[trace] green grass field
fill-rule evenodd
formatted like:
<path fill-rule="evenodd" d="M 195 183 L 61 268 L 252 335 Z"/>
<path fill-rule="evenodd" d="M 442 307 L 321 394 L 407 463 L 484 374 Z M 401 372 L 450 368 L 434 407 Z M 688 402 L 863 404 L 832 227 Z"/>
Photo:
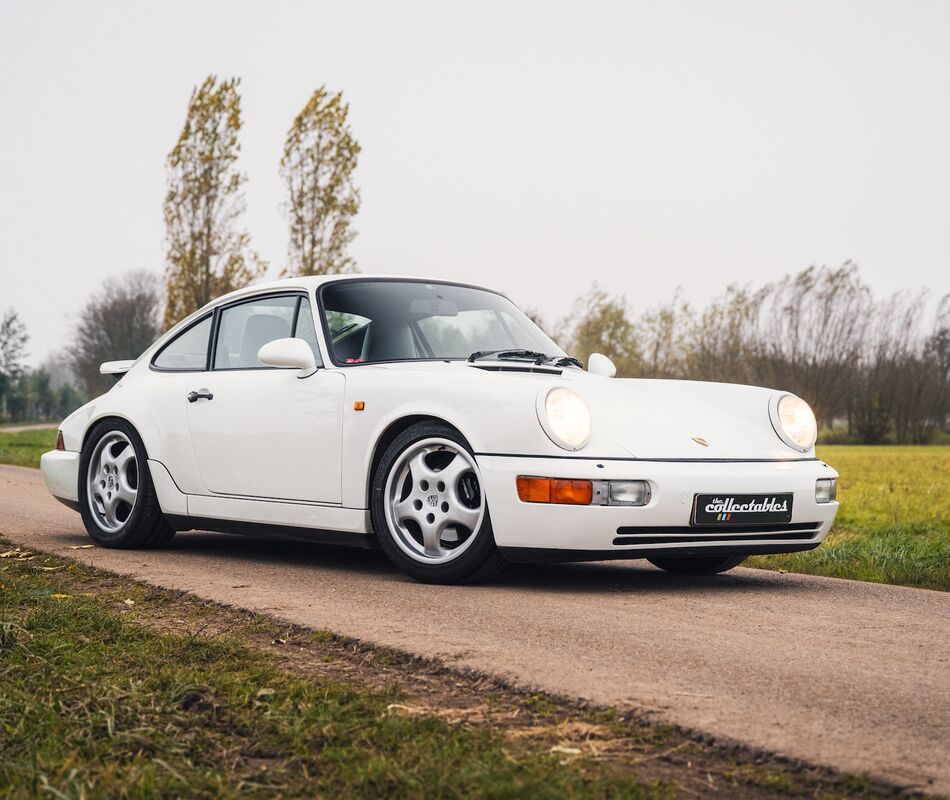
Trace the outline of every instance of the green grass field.
<path fill-rule="evenodd" d="M 841 506 L 832 534 L 820 548 L 805 553 L 754 557 L 747 562 L 750 566 L 950 591 L 950 446 L 820 446 L 817 453 L 841 473 L 838 495 Z M 0 463 L 38 467 L 40 455 L 55 445 L 55 430 L 43 430 L 18 433 L 0 433 Z"/>
<path fill-rule="evenodd" d="M 803 553 L 755 557 L 747 562 L 750 566 L 950 591 L 950 446 L 820 446 L 817 454 L 840 472 L 838 496 L 841 505 L 834 528 L 825 543 L 815 550 Z"/>
<path fill-rule="evenodd" d="M 0 428 L 0 463 L 31 467 L 39 467 L 40 456 L 55 447 L 56 437 L 56 429 L 46 429 L 27 431 L 16 433 L 5 432 Z"/>

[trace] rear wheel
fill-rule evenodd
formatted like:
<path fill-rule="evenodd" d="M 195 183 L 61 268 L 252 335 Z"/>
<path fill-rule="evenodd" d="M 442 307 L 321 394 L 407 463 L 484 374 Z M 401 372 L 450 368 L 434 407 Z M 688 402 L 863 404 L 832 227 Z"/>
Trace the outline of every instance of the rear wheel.
<path fill-rule="evenodd" d="M 653 565 L 671 574 L 690 575 L 705 575 L 721 573 L 729 570 L 741 564 L 747 558 L 746 554 L 726 557 L 665 557 L 648 559 Z"/>
<path fill-rule="evenodd" d="M 486 499 L 483 493 L 479 468 L 467 444 L 456 430 L 447 425 L 433 422 L 422 422 L 412 426 L 397 437 L 385 452 L 373 477 L 371 510 L 374 527 L 382 549 L 396 567 L 418 580 L 435 583 L 460 583 L 484 580 L 497 572 L 504 562 L 495 545 Z"/>
<path fill-rule="evenodd" d="M 81 455 L 79 492 L 80 512 L 87 531 L 93 540 L 100 546 L 122 548 L 144 548 L 165 545 L 176 533 L 167 523 L 162 513 L 150 474 L 144 446 L 132 425 L 122 420 L 107 420 L 95 426 L 88 438 Z"/>

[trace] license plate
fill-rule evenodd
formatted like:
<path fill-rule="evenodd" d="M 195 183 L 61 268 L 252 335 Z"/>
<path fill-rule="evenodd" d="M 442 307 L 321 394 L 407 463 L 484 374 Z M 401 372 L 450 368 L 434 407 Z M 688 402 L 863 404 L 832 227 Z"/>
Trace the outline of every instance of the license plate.
<path fill-rule="evenodd" d="M 748 525 L 766 523 L 790 523 L 792 516 L 792 501 L 794 496 L 790 493 L 768 494 L 697 494 L 694 499 L 692 525 Z"/>

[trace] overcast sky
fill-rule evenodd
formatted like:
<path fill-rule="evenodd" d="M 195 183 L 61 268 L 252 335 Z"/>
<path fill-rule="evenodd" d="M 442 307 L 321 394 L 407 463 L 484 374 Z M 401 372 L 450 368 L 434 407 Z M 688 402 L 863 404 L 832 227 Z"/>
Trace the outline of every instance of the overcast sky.
<path fill-rule="evenodd" d="M 241 76 L 245 123 L 241 166 L 248 173 L 246 222 L 255 247 L 277 272 L 286 257 L 286 229 L 277 164 L 287 127 L 318 84 L 343 91 L 351 106 L 352 129 L 363 148 L 356 178 L 364 196 L 353 250 L 362 271 L 420 274 L 490 284 L 556 320 L 595 279 L 639 308 L 667 299 L 678 285 L 696 304 L 720 293 L 728 282 L 765 282 L 814 263 L 834 265 L 853 258 L 878 294 L 927 285 L 937 294 L 950 290 L 950 3 L 946 2 L 586 2 L 321 2 L 53 3 L 0 1 L 0 309 L 16 306 L 30 328 L 32 364 L 66 343 L 77 309 L 106 277 L 131 269 L 163 268 L 164 159 L 181 130 L 188 93 L 209 73 Z"/>

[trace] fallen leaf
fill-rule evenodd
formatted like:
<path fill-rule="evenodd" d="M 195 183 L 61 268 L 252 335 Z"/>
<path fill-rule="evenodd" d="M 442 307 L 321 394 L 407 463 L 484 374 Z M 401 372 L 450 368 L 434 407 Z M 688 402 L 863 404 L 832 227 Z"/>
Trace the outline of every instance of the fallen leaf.
<path fill-rule="evenodd" d="M 72 597 L 72 595 L 59 593 L 55 593 L 48 596 L 59 599 L 68 598 Z"/>
<path fill-rule="evenodd" d="M 135 605 L 135 601 L 134 601 L 130 599 L 126 599 L 123 601 L 125 605 L 130 606 L 131 606 Z"/>
<path fill-rule="evenodd" d="M 266 687 L 259 690 L 256 695 L 256 698 L 263 698 L 271 696 L 275 694 L 275 690 L 271 688 L 266 688 Z"/>
<path fill-rule="evenodd" d="M 68 549 L 74 550 L 78 550 L 89 549 L 96 547 L 94 544 L 85 544 L 87 545 L 76 546 L 72 546 Z"/>
<path fill-rule="evenodd" d="M 579 748 L 569 747 L 559 745 L 555 745 L 550 748 L 550 752 L 563 754 L 570 755 L 579 755 L 583 752 Z"/>

